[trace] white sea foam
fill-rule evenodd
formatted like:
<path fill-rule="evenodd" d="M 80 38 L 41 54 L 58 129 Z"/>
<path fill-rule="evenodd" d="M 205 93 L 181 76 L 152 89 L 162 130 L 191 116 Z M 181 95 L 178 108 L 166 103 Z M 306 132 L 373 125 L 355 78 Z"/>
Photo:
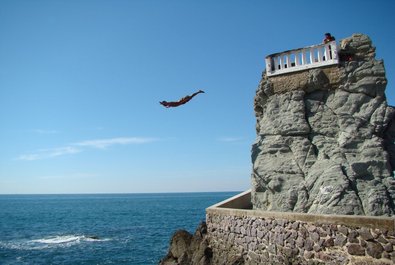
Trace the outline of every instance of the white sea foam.
<path fill-rule="evenodd" d="M 0 247 L 11 249 L 30 250 L 47 249 L 45 248 L 68 247 L 73 246 L 85 242 L 101 242 L 108 241 L 111 239 L 105 238 L 102 239 L 95 236 L 75 235 L 61 235 L 59 236 L 54 236 L 31 240 L 19 240 L 7 242 L 0 242 Z"/>
<path fill-rule="evenodd" d="M 48 244 L 59 244 L 74 243 L 78 243 L 85 237 L 83 236 L 66 235 L 64 236 L 59 236 L 44 238 L 35 240 L 31 240 L 31 242 L 35 243 Z"/>
<path fill-rule="evenodd" d="M 39 239 L 33 240 L 31 240 L 31 242 L 44 244 L 53 245 L 65 244 L 69 245 L 76 244 L 83 242 L 101 242 L 110 240 L 106 238 L 102 239 L 96 236 L 75 235 L 64 235 L 60 236 L 56 236 Z"/>

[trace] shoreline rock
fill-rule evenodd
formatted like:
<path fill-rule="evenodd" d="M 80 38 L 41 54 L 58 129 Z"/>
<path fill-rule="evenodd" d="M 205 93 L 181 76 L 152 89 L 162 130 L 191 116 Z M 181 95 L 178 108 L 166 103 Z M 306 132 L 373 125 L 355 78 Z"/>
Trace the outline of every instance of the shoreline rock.
<path fill-rule="evenodd" d="M 174 233 L 171 239 L 168 253 L 165 258 L 162 259 L 159 264 L 162 265 L 188 265 L 192 264 L 199 265 L 211 265 L 212 251 L 209 246 L 207 238 L 207 227 L 205 222 L 201 222 L 193 235 L 185 230 L 179 230 Z"/>

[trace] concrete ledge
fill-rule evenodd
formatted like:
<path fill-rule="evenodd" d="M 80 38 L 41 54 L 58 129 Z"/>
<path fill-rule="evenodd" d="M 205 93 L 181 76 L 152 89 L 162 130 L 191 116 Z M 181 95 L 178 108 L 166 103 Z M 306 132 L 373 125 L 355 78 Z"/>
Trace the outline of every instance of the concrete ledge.
<path fill-rule="evenodd" d="M 251 196 L 251 190 L 246 190 L 248 191 L 243 192 L 223 201 L 209 207 L 208 209 L 223 208 L 242 209 L 252 209 Z"/>
<path fill-rule="evenodd" d="M 250 200 L 252 191 L 248 190 L 233 197 L 207 208 L 205 213 L 225 216 L 250 217 L 254 217 L 270 219 L 283 219 L 293 221 L 301 221 L 311 223 L 339 225 L 345 225 L 351 227 L 368 227 L 368 228 L 385 230 L 393 232 L 395 231 L 395 218 L 391 217 L 358 216 L 352 215 L 325 215 L 288 212 L 276 212 L 256 210 L 252 210 Z"/>

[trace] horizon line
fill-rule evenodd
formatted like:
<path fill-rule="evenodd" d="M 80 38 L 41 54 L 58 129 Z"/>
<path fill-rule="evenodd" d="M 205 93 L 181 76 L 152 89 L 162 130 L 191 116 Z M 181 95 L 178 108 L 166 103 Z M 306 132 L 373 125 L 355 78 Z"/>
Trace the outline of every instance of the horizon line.
<path fill-rule="evenodd" d="M 238 191 L 234 190 L 231 190 L 227 191 L 169 191 L 147 192 L 95 192 L 89 193 L 91 192 L 83 193 L 0 193 L 0 196 L 16 196 L 20 195 L 24 196 L 35 195 L 121 195 L 142 194 L 175 194 L 196 193 L 224 193 L 243 192 L 243 190 Z"/>

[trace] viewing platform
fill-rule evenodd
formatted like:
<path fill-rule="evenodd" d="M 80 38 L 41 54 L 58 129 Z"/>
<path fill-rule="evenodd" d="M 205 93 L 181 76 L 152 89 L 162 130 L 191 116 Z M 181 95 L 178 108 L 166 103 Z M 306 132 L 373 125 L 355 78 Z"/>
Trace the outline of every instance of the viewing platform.
<path fill-rule="evenodd" d="M 267 76 L 272 76 L 315 68 L 332 65 L 339 64 L 338 53 L 338 48 L 335 40 L 327 43 L 323 44 L 315 45 L 297 49 L 290 50 L 283 52 L 269 55 L 265 58 L 266 66 L 266 70 Z"/>

